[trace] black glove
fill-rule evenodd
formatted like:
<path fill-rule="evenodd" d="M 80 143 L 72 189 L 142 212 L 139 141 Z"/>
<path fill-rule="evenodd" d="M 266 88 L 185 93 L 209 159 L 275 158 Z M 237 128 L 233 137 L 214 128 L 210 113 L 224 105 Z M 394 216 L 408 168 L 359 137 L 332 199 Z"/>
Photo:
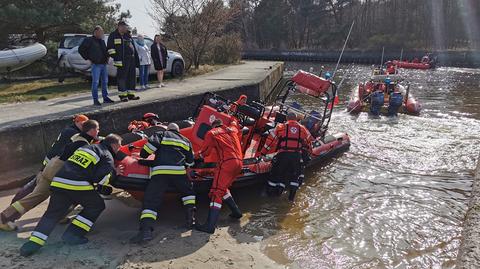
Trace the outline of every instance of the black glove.
<path fill-rule="evenodd" d="M 203 163 L 204 163 L 204 159 L 202 158 L 197 158 L 199 159 L 194 159 L 194 163 L 197 165 Z"/>
<path fill-rule="evenodd" d="M 102 185 L 98 184 L 96 187 L 97 192 L 102 195 L 106 195 L 107 196 L 112 194 L 113 190 L 113 188 L 107 185 Z"/>
<path fill-rule="evenodd" d="M 198 175 L 194 170 L 190 170 L 189 173 L 189 177 L 193 179 L 197 178 L 198 176 Z"/>
<path fill-rule="evenodd" d="M 138 164 L 143 165 L 141 166 L 153 167 L 155 166 L 154 161 L 155 160 L 139 159 L 138 160 Z"/>

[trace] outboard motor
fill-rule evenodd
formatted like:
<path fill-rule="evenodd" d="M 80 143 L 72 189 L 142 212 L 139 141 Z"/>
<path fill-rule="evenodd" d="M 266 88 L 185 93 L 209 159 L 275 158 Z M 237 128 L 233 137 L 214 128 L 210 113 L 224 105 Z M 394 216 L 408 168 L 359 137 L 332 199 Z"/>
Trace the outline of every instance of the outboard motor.
<path fill-rule="evenodd" d="M 388 111 L 388 116 L 396 116 L 400 107 L 402 106 L 403 101 L 403 97 L 401 93 L 397 92 L 393 92 L 390 96 Z"/>
<path fill-rule="evenodd" d="M 384 93 L 380 91 L 375 91 L 371 96 L 370 109 L 370 113 L 374 116 L 379 116 L 381 111 L 381 109 L 384 104 Z"/>

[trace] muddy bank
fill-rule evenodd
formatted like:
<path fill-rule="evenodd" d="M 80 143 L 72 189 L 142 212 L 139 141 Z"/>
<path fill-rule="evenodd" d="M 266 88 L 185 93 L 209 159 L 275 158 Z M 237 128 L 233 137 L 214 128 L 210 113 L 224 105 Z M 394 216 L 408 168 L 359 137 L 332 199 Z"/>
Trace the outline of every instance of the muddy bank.
<path fill-rule="evenodd" d="M 219 228 L 213 236 L 195 231 L 187 231 L 183 226 L 183 213 L 182 208 L 176 196 L 169 196 L 160 211 L 160 217 L 156 227 L 154 240 L 143 246 L 132 245 L 127 241 L 137 232 L 140 203 L 128 197 L 123 193 L 117 193 L 112 200 L 107 201 L 107 208 L 95 225 L 94 229 L 89 235 L 90 243 L 80 246 L 68 246 L 63 244 L 60 238 L 66 226 L 58 225 L 50 237 L 41 252 L 29 258 L 20 257 L 17 250 L 25 242 L 41 216 L 46 209 L 47 201 L 29 212 L 18 222 L 19 228 L 18 233 L 0 232 L 0 241 L 3 245 L 0 249 L 0 268 L 163 268 L 284 268 L 284 266 L 277 264 L 262 254 L 259 239 L 244 233 L 241 228 L 249 223 L 249 213 L 239 222 L 232 221 L 228 218 L 226 210 L 222 212 L 219 223 Z M 0 204 L 2 208 L 8 204 L 13 195 L 11 191 L 0 193 Z M 201 213 L 199 217 L 202 221 L 206 218 L 207 205 L 206 201 L 202 201 L 199 206 Z"/>

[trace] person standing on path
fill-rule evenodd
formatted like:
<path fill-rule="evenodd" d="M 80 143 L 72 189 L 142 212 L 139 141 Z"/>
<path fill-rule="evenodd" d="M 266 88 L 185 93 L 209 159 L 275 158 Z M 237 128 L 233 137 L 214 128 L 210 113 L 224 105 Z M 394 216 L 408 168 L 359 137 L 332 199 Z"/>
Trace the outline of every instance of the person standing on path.
<path fill-rule="evenodd" d="M 115 67 L 117 68 L 117 80 L 119 93 L 119 97 L 122 102 L 126 102 L 130 100 L 138 100 L 140 98 L 130 91 L 135 90 L 136 78 L 136 66 L 138 62 L 138 55 L 131 36 L 128 32 L 128 26 L 123 20 L 118 23 L 117 29 L 108 36 L 107 47 L 109 55 L 113 58 Z"/>
<path fill-rule="evenodd" d="M 140 86 L 142 90 L 146 90 L 148 87 L 148 85 L 149 71 L 151 63 L 150 48 L 145 44 L 143 35 L 138 35 L 136 40 L 137 46 L 137 50 L 139 58 L 139 78 Z"/>
<path fill-rule="evenodd" d="M 104 103 L 111 103 L 115 102 L 108 97 L 108 78 L 107 65 L 109 57 L 104 39 L 104 32 L 102 26 L 96 26 L 93 32 L 93 36 L 85 38 L 81 44 L 78 49 L 79 54 L 86 60 L 88 60 L 91 64 L 92 86 L 91 85 L 93 101 L 94 105 L 101 106 L 101 104 L 98 100 L 98 86 L 101 79 L 102 95 Z"/>
<path fill-rule="evenodd" d="M 161 41 L 161 36 L 157 34 L 154 38 L 154 42 L 151 47 L 151 52 L 152 60 L 154 64 L 155 70 L 157 70 L 157 78 L 159 83 L 158 87 L 165 87 L 165 84 L 163 84 L 164 71 L 166 68 L 168 56 L 167 48 L 166 47 Z"/>

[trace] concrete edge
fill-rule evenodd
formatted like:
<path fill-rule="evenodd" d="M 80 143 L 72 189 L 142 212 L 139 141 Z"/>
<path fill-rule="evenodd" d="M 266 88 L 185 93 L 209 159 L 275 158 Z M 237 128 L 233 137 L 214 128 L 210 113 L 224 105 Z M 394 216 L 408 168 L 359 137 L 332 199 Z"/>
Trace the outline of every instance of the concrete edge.
<path fill-rule="evenodd" d="M 468 207 L 463 225 L 462 238 L 457 257 L 456 264 L 456 268 L 470 268 L 474 269 L 480 268 L 480 155 L 477 161 L 477 165 L 474 171 L 474 176 L 471 195 L 469 200 Z"/>
<path fill-rule="evenodd" d="M 208 91 L 219 93 L 231 99 L 237 98 L 241 94 L 247 94 L 253 100 L 261 100 L 275 87 L 282 77 L 284 64 L 274 64 L 264 78 L 251 81 L 239 86 L 212 89 L 181 96 L 174 95 L 131 105 L 124 107 L 86 112 L 88 116 L 99 121 L 101 125 L 101 133 L 106 134 L 111 132 L 120 133 L 125 133 L 129 121 L 140 118 L 147 111 L 157 112 L 163 121 L 171 121 L 183 119 L 190 117 L 193 111 L 197 106 L 201 96 Z M 6 128 L 0 131 L 0 139 L 8 146 L 0 156 L 0 190 L 10 189 L 23 185 L 28 177 L 36 173 L 49 147 L 58 135 L 58 131 L 69 124 L 73 114 L 39 121 L 21 126 Z M 40 141 L 35 143 L 31 141 Z"/>

